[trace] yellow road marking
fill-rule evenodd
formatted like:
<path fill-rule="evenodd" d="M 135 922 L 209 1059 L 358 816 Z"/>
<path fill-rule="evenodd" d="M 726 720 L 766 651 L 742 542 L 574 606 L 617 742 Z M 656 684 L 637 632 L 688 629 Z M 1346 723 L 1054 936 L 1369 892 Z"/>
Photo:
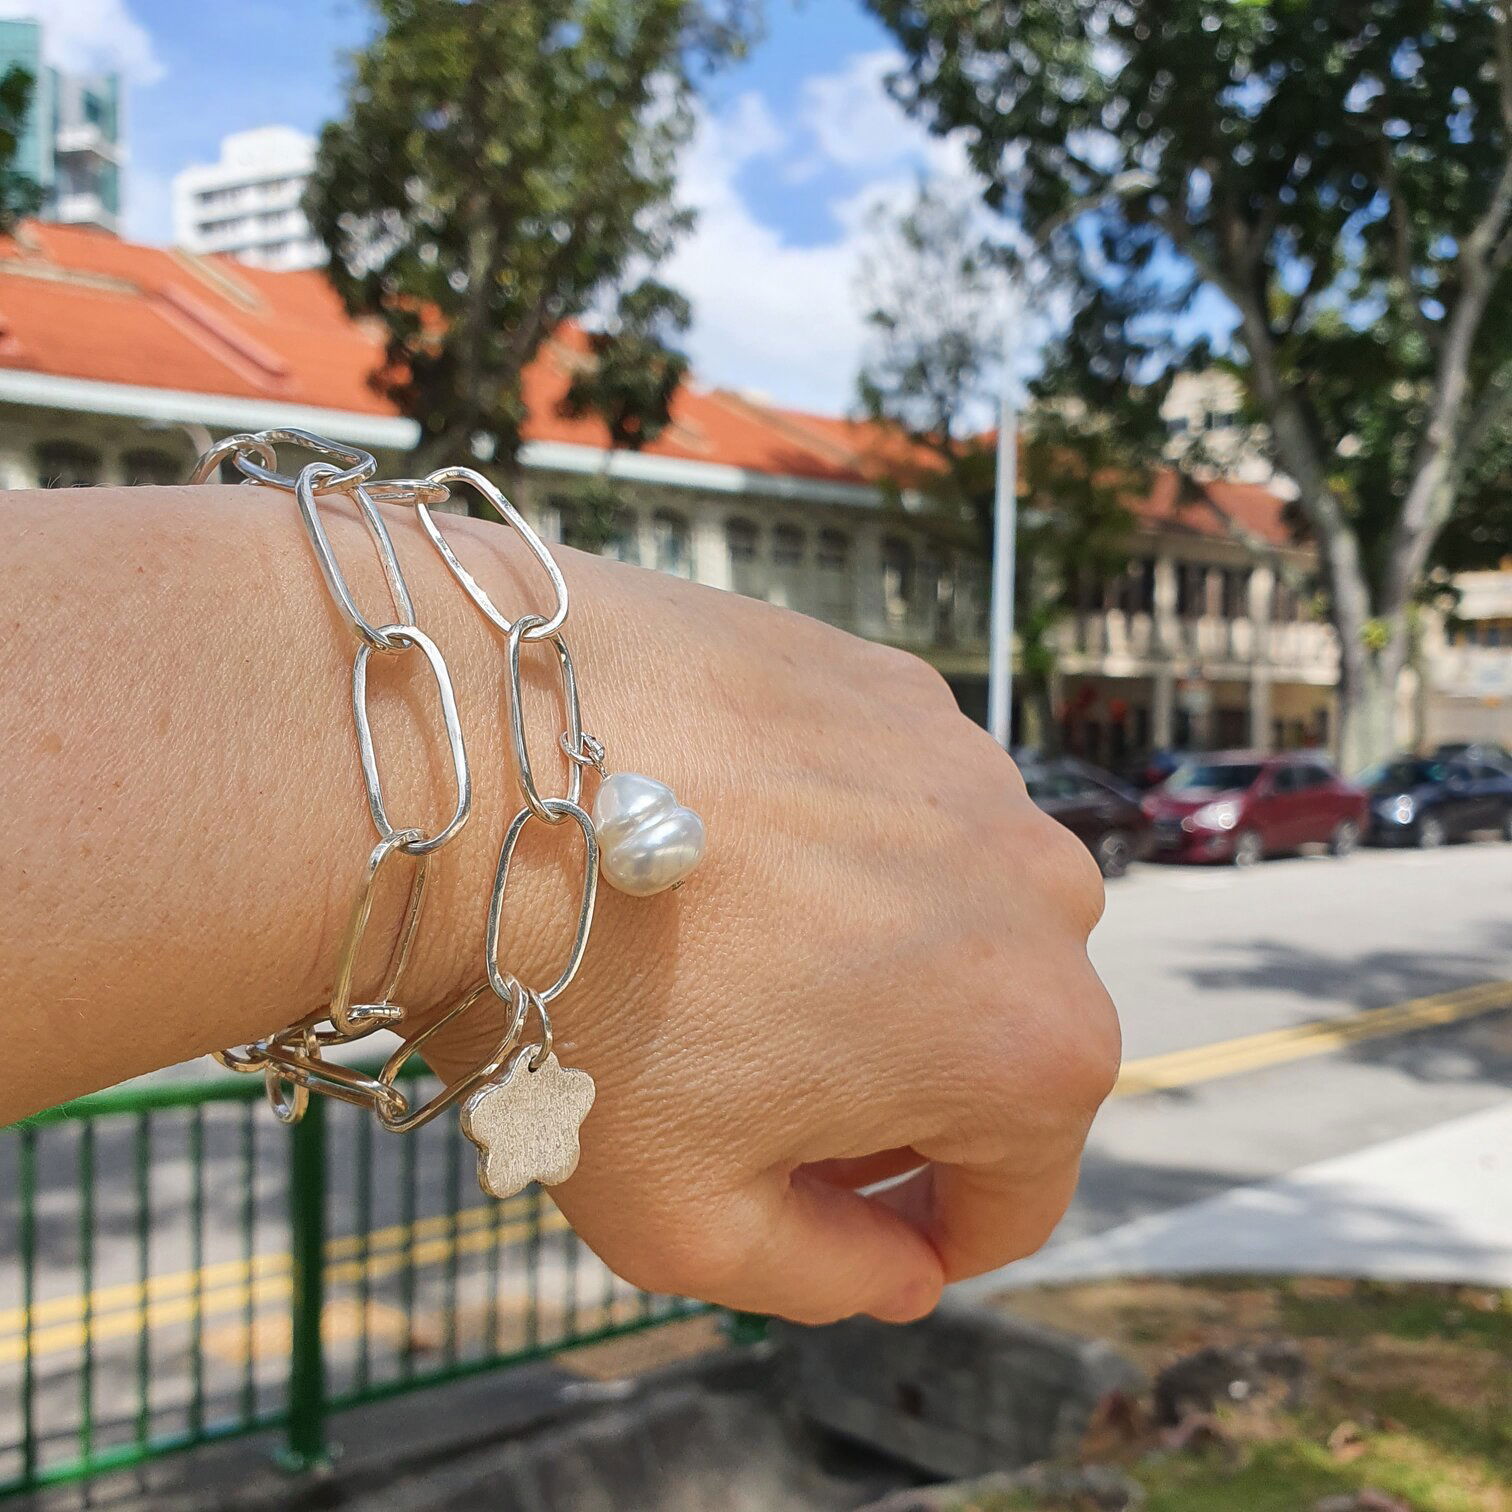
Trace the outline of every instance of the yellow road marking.
<path fill-rule="evenodd" d="M 1114 1095 L 1122 1097 L 1175 1088 L 1326 1053 L 1352 1043 L 1457 1022 L 1512 1006 L 1512 983 L 1497 982 L 1411 1000 L 1407 1002 L 1131 1061 L 1123 1067 Z"/>
<path fill-rule="evenodd" d="M 121 1308 L 139 1311 L 145 1302 L 150 1303 L 287 1272 L 291 1263 L 289 1253 L 268 1253 L 209 1264 L 198 1269 L 149 1277 L 144 1286 L 140 1281 L 104 1286 L 88 1294 L 75 1294 L 36 1302 L 31 1311 L 34 1326 L 82 1318 L 87 1300 L 96 1316 Z M 451 1230 L 452 1216 L 445 1214 L 415 1221 L 412 1225 L 399 1224 L 369 1231 L 366 1243 L 369 1252 L 404 1246 Z M 325 1251 L 328 1262 L 362 1256 L 363 1236 L 353 1234 L 326 1241 Z M 458 1212 L 456 1220 L 460 1230 L 492 1223 L 497 1204 L 482 1204 Z M 19 1307 L 0 1312 L 0 1338 L 25 1326 L 26 1308 Z M 521 1212 L 530 1199 L 520 1195 L 505 1203 L 505 1215 Z"/>
<path fill-rule="evenodd" d="M 94 1343 L 193 1320 L 197 1311 L 201 1319 L 287 1299 L 293 1290 L 287 1255 L 258 1257 L 253 1278 L 180 1297 L 147 1302 L 78 1320 L 33 1329 L 31 1340 L 32 1356 L 80 1349 L 87 1335 Z M 357 1284 L 365 1274 L 374 1281 L 412 1265 L 417 1269 L 451 1260 L 452 1256 L 487 1250 L 495 1245 L 529 1237 L 531 1223 L 522 1217 L 502 1224 L 496 1237 L 492 1225 L 474 1224 L 453 1243 L 450 1234 L 372 1256 L 365 1268 L 361 1259 L 326 1263 L 326 1284 Z M 26 1353 L 25 1331 L 0 1339 L 0 1364 L 20 1361 Z M 543 1213 L 537 1233 L 557 1233 L 569 1227 L 560 1212 L 553 1208 Z M 494 1207 L 488 1206 L 465 1211 L 493 1215 Z"/>
<path fill-rule="evenodd" d="M 286 1251 L 227 1261 L 185 1271 L 38 1302 L 32 1309 L 32 1355 L 79 1349 L 87 1332 L 96 1342 L 191 1320 L 197 1311 L 202 1318 L 285 1300 L 291 1292 L 290 1256 Z M 1126 1097 L 1184 1086 L 1329 1052 L 1352 1043 L 1460 1021 L 1512 1007 L 1512 982 L 1494 982 L 1375 1009 L 1130 1061 L 1123 1068 L 1113 1096 Z M 496 1204 L 483 1204 L 457 1212 L 371 1231 L 332 1239 L 326 1246 L 328 1284 L 356 1283 L 364 1273 L 362 1256 L 366 1247 L 368 1277 L 375 1280 L 413 1264 L 416 1269 L 528 1235 L 530 1222 L 523 1216 L 528 1198 L 512 1198 L 500 1215 Z M 26 1309 L 0 1311 L 0 1363 L 18 1362 L 25 1354 Z M 542 1211 L 539 1233 L 555 1233 L 568 1227 L 560 1212 L 550 1206 Z"/>

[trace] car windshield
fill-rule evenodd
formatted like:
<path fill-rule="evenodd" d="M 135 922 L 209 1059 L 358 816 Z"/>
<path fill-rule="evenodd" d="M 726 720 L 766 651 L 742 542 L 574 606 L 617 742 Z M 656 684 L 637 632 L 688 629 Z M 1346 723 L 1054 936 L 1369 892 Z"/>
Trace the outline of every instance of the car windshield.
<path fill-rule="evenodd" d="M 1447 774 L 1446 764 L 1437 761 L 1417 759 L 1399 759 L 1381 763 L 1368 769 L 1362 776 L 1360 785 L 1377 792 L 1396 792 L 1422 784 L 1442 782 Z"/>
<path fill-rule="evenodd" d="M 1260 763 L 1246 763 L 1198 762 L 1187 762 L 1179 767 L 1166 782 L 1166 791 L 1185 795 L 1200 792 L 1220 792 L 1247 789 L 1257 780 L 1263 769 Z"/>

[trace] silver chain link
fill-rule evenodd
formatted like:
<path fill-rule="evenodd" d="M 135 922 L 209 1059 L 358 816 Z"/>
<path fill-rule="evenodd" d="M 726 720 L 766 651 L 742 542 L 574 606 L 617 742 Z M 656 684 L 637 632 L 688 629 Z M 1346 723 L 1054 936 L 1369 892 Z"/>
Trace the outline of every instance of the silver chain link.
<path fill-rule="evenodd" d="M 423 479 L 376 480 L 377 460 L 369 453 L 300 430 L 281 428 L 227 437 L 199 458 L 190 481 L 202 483 L 230 461 L 246 480 L 291 492 L 328 593 L 355 640 L 351 697 L 360 771 L 378 841 L 369 857 L 351 910 L 331 999 L 291 1027 L 215 1057 L 232 1071 L 262 1073 L 273 1110 L 285 1123 L 299 1120 L 313 1091 L 371 1109 L 384 1127 L 399 1133 L 417 1128 L 499 1075 L 536 1016 L 541 1034 L 529 1066 L 535 1070 L 552 1051 L 553 1035 L 547 1005 L 567 989 L 582 962 L 592 925 L 598 873 L 598 846 L 592 819 L 580 804 L 584 768 L 604 774 L 604 746 L 584 730 L 575 667 L 561 631 L 570 611 L 567 585 L 548 548 L 510 501 L 483 475 L 467 467 L 440 468 Z M 415 622 L 414 602 L 378 502 L 410 507 L 449 573 L 505 641 L 511 740 L 523 804 L 506 830 L 491 891 L 485 936 L 486 978 L 405 1038 L 375 1077 L 324 1057 L 326 1049 L 355 1042 L 382 1028 L 401 1033 L 411 1014 L 396 1000 L 420 925 L 431 860 L 461 833 L 473 809 L 471 777 L 452 678 L 439 647 Z M 449 822 L 431 834 L 390 822 L 369 719 L 366 672 L 372 654 L 397 656 L 418 649 L 435 681 L 454 781 L 455 802 Z M 546 990 L 529 989 L 499 962 L 500 936 L 512 859 L 521 834 L 532 817 L 554 827 L 573 819 L 585 837 L 584 873 L 574 937 L 564 969 Z M 503 615 L 442 534 L 431 508 L 447 501 L 454 483 L 476 490 L 518 536 L 550 582 L 554 600 L 550 614 L 523 613 L 511 620 Z M 466 1014 L 490 993 L 508 1009 L 506 1026 L 489 1058 L 416 1109 L 396 1082 L 402 1068 L 434 1035 Z M 567 792 L 558 798 L 540 795 L 524 726 L 520 662 L 523 644 L 548 641 L 559 668 L 566 727 L 557 744 L 568 760 Z M 359 610 L 320 515 L 321 500 L 350 499 L 375 547 L 394 612 L 375 625 Z M 414 866 L 408 898 L 375 1002 L 353 1002 L 354 983 L 380 874 L 400 854 Z M 295 476 L 279 472 L 275 446 L 300 446 L 324 460 L 308 462 Z"/>

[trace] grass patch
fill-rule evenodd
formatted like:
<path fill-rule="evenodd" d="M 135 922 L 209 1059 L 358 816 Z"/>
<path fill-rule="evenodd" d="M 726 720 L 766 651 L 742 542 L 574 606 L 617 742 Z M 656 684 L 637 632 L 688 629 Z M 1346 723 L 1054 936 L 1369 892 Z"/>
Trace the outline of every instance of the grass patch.
<path fill-rule="evenodd" d="M 1233 1278 L 1121 1281 L 1033 1289 L 1002 1296 L 1003 1309 L 1075 1333 L 1106 1340 L 1153 1375 L 1199 1350 L 1249 1348 L 1285 1341 L 1299 1350 L 1306 1367 L 1301 1380 L 1218 1401 L 1197 1435 L 1162 1429 L 1151 1420 L 1147 1404 L 1091 1431 L 1084 1457 L 1124 1467 L 1148 1492 L 1148 1512 L 1310 1512 L 1323 1498 L 1370 1490 L 1392 1495 L 1417 1512 L 1512 1512 L 1512 1293 L 1473 1288 L 1309 1278 Z M 997 1504 L 961 1512 L 1081 1512 L 1073 1504 L 999 1498 Z"/>

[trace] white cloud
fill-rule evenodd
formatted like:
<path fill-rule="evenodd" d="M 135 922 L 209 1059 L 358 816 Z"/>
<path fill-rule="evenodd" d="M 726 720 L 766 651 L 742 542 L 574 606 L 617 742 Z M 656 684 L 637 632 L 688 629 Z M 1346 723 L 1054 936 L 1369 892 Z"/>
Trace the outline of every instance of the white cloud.
<path fill-rule="evenodd" d="M 761 96 L 748 92 L 718 114 L 705 113 L 682 166 L 681 196 L 699 211 L 698 227 L 671 259 L 666 276 L 692 299 L 696 316 L 691 342 L 695 371 L 706 382 L 758 391 L 779 402 L 834 412 L 849 410 L 866 335 L 858 281 L 871 234 L 867 225 L 877 205 L 900 208 L 910 201 L 919 178 L 964 180 L 967 168 L 959 144 L 931 137 L 887 96 L 881 80 L 898 62 L 893 54 L 874 52 L 849 57 L 836 71 L 806 79 L 789 129 L 777 125 Z M 796 192 L 818 193 L 817 180 L 839 184 L 825 206 L 835 232 L 827 241 L 799 243 L 756 212 L 740 188 L 740 175 L 757 165 Z"/>
<path fill-rule="evenodd" d="M 0 19 L 34 19 L 42 21 L 45 61 L 66 72 L 84 74 L 118 72 L 131 84 L 148 86 L 163 78 L 165 71 L 146 28 L 135 18 L 124 0 L 0 0 Z"/>

